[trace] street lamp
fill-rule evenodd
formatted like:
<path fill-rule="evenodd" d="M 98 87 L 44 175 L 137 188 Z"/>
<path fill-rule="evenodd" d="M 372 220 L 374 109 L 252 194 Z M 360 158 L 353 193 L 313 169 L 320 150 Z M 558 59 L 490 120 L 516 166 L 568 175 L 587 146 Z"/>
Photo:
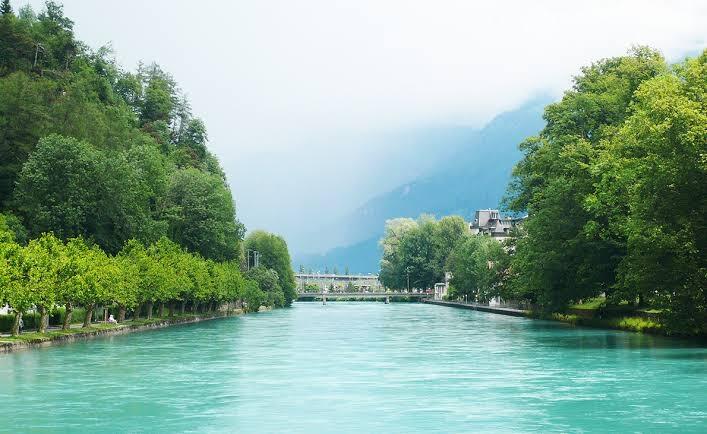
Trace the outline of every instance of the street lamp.
<path fill-rule="evenodd" d="M 259 265 L 259 260 L 260 254 L 257 250 L 247 249 L 247 270 L 251 269 L 250 263 L 251 265 L 251 260 L 250 262 L 251 254 L 253 257 L 253 267 L 251 268 L 257 268 Z"/>
<path fill-rule="evenodd" d="M 410 290 L 410 272 L 411 272 L 413 268 L 412 266 L 408 266 L 407 268 L 406 266 L 407 280 L 407 291 L 409 294 Z"/>

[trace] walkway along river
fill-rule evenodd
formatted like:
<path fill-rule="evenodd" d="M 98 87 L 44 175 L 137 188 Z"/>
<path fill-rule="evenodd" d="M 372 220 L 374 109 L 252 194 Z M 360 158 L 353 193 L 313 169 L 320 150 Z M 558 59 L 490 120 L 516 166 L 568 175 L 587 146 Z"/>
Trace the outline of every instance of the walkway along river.
<path fill-rule="evenodd" d="M 570 327 L 563 324 L 418 303 L 339 303 L 296 303 L 293 308 L 40 349 L 0 355 L 0 400 L 4 408 L 0 430 L 92 431 L 115 432 L 136 431 L 169 432 L 193 430 L 203 432 L 389 432 L 570 431 L 601 432 L 619 431 L 706 432 L 707 424 L 707 349 L 685 341 L 624 332 Z"/>

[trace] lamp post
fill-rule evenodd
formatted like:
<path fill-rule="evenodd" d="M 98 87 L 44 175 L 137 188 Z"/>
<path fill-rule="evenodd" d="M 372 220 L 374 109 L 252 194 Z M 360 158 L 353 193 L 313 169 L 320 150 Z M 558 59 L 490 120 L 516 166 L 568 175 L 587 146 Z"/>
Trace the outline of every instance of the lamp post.
<path fill-rule="evenodd" d="M 250 262 L 251 254 L 253 257 L 253 266 L 252 268 L 257 268 L 259 264 L 259 259 L 260 253 L 256 250 L 248 249 L 247 252 L 247 270 L 251 269 L 251 260 Z"/>
<path fill-rule="evenodd" d="M 406 266 L 407 280 L 407 292 L 410 293 L 410 273 L 413 267 L 409 266 L 407 268 Z"/>

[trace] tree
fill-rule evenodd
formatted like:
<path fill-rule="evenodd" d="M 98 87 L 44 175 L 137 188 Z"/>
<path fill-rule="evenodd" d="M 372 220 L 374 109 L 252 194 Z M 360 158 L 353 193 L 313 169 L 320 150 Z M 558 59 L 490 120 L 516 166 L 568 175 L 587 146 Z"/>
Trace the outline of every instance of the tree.
<path fill-rule="evenodd" d="M 19 325 L 24 312 L 31 307 L 31 301 L 27 288 L 23 283 L 22 266 L 22 258 L 23 250 L 18 244 L 14 242 L 14 236 L 5 223 L 5 219 L 0 217 L 0 303 L 4 304 L 8 303 L 15 313 L 15 317 L 11 331 L 12 336 L 17 336 L 20 331 Z"/>
<path fill-rule="evenodd" d="M 55 92 L 55 86 L 51 81 L 42 78 L 34 79 L 24 72 L 15 72 L 7 76 L 0 78 L 0 155 L 4 155 L 0 163 L 0 206 L 7 209 L 19 173 L 30 154 L 35 148 L 40 137 L 47 129 L 51 119 L 48 111 L 48 107 L 51 93 Z M 17 41 L 12 41 L 0 34 L 3 39 L 0 43 L 0 73 L 3 68 L 16 69 L 20 66 L 6 63 L 6 59 L 24 56 L 20 54 L 7 53 L 8 47 L 17 47 Z M 5 19 L 0 19 L 0 31 L 4 30 L 6 25 Z"/>
<path fill-rule="evenodd" d="M 35 236 L 46 231 L 52 231 L 63 239 L 78 236 L 89 236 L 94 233 L 100 198 L 98 188 L 101 178 L 99 161 L 102 157 L 88 144 L 77 140 L 56 135 L 51 135 L 41 140 L 30 158 L 24 165 L 17 184 L 16 198 L 31 235 Z"/>
<path fill-rule="evenodd" d="M 707 167 L 706 163 L 707 148 L 707 49 L 700 56 L 677 65 L 674 71 L 643 82 L 634 93 L 630 115 L 607 143 L 607 150 L 594 165 L 598 175 L 597 192 L 587 200 L 590 210 L 603 217 L 611 223 L 609 230 L 626 240 L 627 249 L 619 264 L 615 297 L 619 300 L 638 300 L 662 309 L 672 331 L 698 333 L 707 329 L 707 262 L 705 251 L 707 247 Z"/>
<path fill-rule="evenodd" d="M 3 15 L 9 15 L 13 13 L 11 5 L 9 1 L 10 0 L 2 0 L 2 4 L 0 6 L 0 13 Z"/>
<path fill-rule="evenodd" d="M 524 224 L 525 238 L 518 242 L 512 265 L 516 290 L 520 293 L 532 293 L 535 299 L 549 309 L 558 309 L 573 301 L 611 291 L 616 282 L 616 268 L 626 250 L 625 238 L 604 229 L 611 226 L 606 215 L 595 214 L 587 205 L 593 195 L 599 174 L 592 170 L 592 164 L 605 150 L 606 144 L 629 114 L 629 109 L 634 93 L 643 82 L 664 72 L 666 65 L 661 55 L 653 50 L 638 47 L 627 56 L 603 60 L 583 69 L 581 75 L 575 78 L 573 89 L 565 93 L 562 101 L 548 106 L 545 111 L 546 126 L 537 137 L 530 138 L 519 146 L 524 156 L 515 168 L 505 204 L 512 211 L 529 215 Z"/>
<path fill-rule="evenodd" d="M 67 244 L 70 248 L 71 259 L 73 262 L 72 266 L 76 271 L 76 278 L 71 282 L 71 286 L 66 286 L 65 300 L 82 305 L 86 311 L 83 327 L 86 328 L 90 327 L 96 305 L 109 301 L 111 288 L 116 284 L 117 274 L 114 265 L 110 263 L 108 256 L 96 245 L 89 246 L 82 238 L 73 238 Z"/>
<path fill-rule="evenodd" d="M 245 248 L 258 251 L 260 255 L 259 266 L 274 270 L 278 277 L 279 286 L 282 291 L 284 298 L 284 306 L 290 306 L 292 302 L 297 296 L 296 289 L 296 285 L 289 252 L 286 241 L 281 236 L 261 231 L 254 231 L 248 235 L 245 241 Z"/>
<path fill-rule="evenodd" d="M 418 224 L 415 220 L 407 218 L 399 218 L 386 221 L 384 235 L 380 242 L 383 252 L 380 275 L 381 282 L 387 287 L 392 288 L 407 288 L 407 273 L 405 264 L 399 248 L 402 241 L 408 232 L 416 228 Z"/>
<path fill-rule="evenodd" d="M 140 102 L 140 120 L 141 126 L 159 121 L 170 123 L 172 119 L 173 111 L 178 102 L 177 87 L 173 78 L 156 64 L 152 64 L 146 68 L 141 66 L 138 73 L 144 83 L 144 93 Z"/>
<path fill-rule="evenodd" d="M 262 301 L 265 305 L 270 306 L 281 307 L 285 306 L 285 296 L 279 282 L 279 275 L 275 270 L 261 266 L 250 269 L 245 275 L 246 279 L 247 279 L 257 282 L 259 289 L 265 293 L 265 297 Z"/>
<path fill-rule="evenodd" d="M 116 278 L 113 286 L 110 292 L 110 299 L 118 305 L 118 315 L 117 322 L 121 323 L 125 321 L 127 309 L 133 309 L 137 306 L 140 278 L 138 273 L 139 271 L 138 265 L 127 257 L 123 256 L 117 256 L 110 259 L 111 265 Z"/>
<path fill-rule="evenodd" d="M 258 312 L 259 309 L 263 302 L 266 298 L 265 294 L 260 289 L 257 282 L 250 280 L 246 279 L 244 283 L 243 298 L 244 304 L 244 308 L 246 312 Z"/>
<path fill-rule="evenodd" d="M 508 255 L 501 244 L 493 238 L 481 235 L 474 235 L 468 234 L 455 247 L 448 259 L 448 267 L 452 274 L 450 296 L 468 296 L 470 300 L 477 300 L 485 302 L 495 297 L 501 296 L 501 287 L 508 265 Z"/>
<path fill-rule="evenodd" d="M 220 261 L 240 259 L 240 244 L 243 236 L 244 228 L 236 219 L 233 201 L 230 191 L 221 179 L 213 175 L 190 168 L 176 171 L 173 175 L 167 193 L 167 218 L 170 238 L 177 242 L 191 252 L 196 252 L 206 258 Z"/>
<path fill-rule="evenodd" d="M 428 286 L 432 287 L 436 282 L 440 282 L 444 280 L 445 271 L 448 271 L 447 262 L 449 256 L 454 248 L 469 231 L 467 225 L 462 217 L 458 216 L 448 216 L 440 219 L 435 226 L 433 234 L 434 282 Z"/>
<path fill-rule="evenodd" d="M 89 284 L 84 275 L 89 265 L 85 262 L 90 259 L 89 248 L 82 238 L 72 238 L 67 241 L 64 251 L 64 260 L 58 270 L 59 281 L 57 299 L 57 303 L 65 306 L 65 314 L 62 327 L 65 330 L 69 328 L 72 321 L 73 311 L 82 298 L 83 294 L 90 290 L 85 286 Z"/>
<path fill-rule="evenodd" d="M 35 305 L 40 315 L 39 332 L 44 334 L 48 326 L 49 313 L 57 299 L 57 288 L 60 283 L 58 279 L 59 270 L 64 259 L 63 243 L 51 234 L 44 234 L 38 238 L 30 241 L 28 245 L 23 250 L 21 257 L 21 271 L 29 300 Z"/>

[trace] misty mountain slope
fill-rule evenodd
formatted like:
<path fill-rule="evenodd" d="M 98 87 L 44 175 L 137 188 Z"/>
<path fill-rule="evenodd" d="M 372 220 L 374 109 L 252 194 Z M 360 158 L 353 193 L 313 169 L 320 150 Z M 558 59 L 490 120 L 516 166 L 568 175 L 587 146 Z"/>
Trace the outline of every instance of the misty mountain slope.
<path fill-rule="evenodd" d="M 513 111 L 503 113 L 495 118 L 481 130 L 472 136 L 467 146 L 426 176 L 422 176 L 391 191 L 373 198 L 336 224 L 342 228 L 347 228 L 350 238 L 349 246 L 335 248 L 322 255 L 299 255 L 295 257 L 295 265 L 303 264 L 316 270 L 336 265 L 341 271 L 347 264 L 352 272 L 377 272 L 380 258 L 377 242 L 382 233 L 386 219 L 398 217 L 416 217 L 423 213 L 433 214 L 439 217 L 444 215 L 457 214 L 469 219 L 476 209 L 497 207 L 506 189 L 512 169 L 521 156 L 517 145 L 527 137 L 536 134 L 543 126 L 542 113 L 545 106 L 550 102 L 549 98 L 538 98 Z"/>

